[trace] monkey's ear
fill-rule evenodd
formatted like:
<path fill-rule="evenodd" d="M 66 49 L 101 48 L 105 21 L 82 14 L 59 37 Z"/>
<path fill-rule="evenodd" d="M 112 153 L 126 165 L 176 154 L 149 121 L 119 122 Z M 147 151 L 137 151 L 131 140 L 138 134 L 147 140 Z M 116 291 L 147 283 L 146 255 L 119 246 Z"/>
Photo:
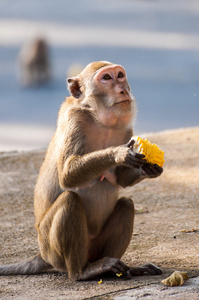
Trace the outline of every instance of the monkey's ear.
<path fill-rule="evenodd" d="M 69 78 L 67 79 L 68 85 L 68 89 L 69 89 L 72 96 L 76 98 L 79 98 L 82 93 L 80 88 L 79 79 L 77 78 Z"/>

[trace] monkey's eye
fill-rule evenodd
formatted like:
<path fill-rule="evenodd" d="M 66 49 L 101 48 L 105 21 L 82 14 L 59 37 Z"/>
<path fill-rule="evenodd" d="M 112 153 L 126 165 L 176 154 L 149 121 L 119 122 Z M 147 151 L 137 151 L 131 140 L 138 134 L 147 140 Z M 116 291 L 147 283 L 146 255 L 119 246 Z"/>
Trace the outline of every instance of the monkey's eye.
<path fill-rule="evenodd" d="M 104 75 L 103 78 L 105 80 L 110 80 L 111 78 L 111 77 L 108 73 Z"/>
<path fill-rule="evenodd" d="M 124 77 L 124 73 L 120 71 L 118 74 L 118 78 L 123 78 Z"/>

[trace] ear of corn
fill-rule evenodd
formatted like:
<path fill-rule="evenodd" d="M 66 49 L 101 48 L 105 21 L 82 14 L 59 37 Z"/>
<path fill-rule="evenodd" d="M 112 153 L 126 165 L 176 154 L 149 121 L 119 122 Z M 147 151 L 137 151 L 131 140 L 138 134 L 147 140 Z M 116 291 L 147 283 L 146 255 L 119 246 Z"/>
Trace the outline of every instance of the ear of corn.
<path fill-rule="evenodd" d="M 165 161 L 164 160 L 164 151 L 161 150 L 156 144 L 152 143 L 146 139 L 142 139 L 141 137 L 137 136 L 133 136 L 132 138 L 135 142 L 133 146 L 133 150 L 138 153 L 143 154 L 145 155 L 145 159 L 146 159 L 148 163 L 160 165 L 158 166 L 162 167 Z"/>

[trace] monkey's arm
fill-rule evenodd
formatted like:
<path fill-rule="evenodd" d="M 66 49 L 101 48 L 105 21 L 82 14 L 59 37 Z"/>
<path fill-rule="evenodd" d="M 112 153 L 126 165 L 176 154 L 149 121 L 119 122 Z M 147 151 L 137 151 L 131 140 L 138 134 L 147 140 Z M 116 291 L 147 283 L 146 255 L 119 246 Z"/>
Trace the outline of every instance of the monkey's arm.
<path fill-rule="evenodd" d="M 116 168 L 116 172 L 117 182 L 121 187 L 125 188 L 125 187 L 134 185 L 138 183 L 144 179 L 146 178 L 142 169 L 141 168 L 137 169 L 134 169 L 122 166 L 120 166 Z"/>
<path fill-rule="evenodd" d="M 135 153 L 128 147 L 125 145 L 122 146 L 112 147 L 105 149 L 92 152 L 87 154 L 79 155 L 72 155 L 65 159 L 64 156 L 60 156 L 58 162 L 58 167 L 59 181 L 62 188 L 67 188 L 74 187 L 82 185 L 103 174 L 103 172 L 115 166 L 121 165 L 125 165 L 134 168 L 138 168 L 143 166 L 144 162 L 143 155 Z"/>
<path fill-rule="evenodd" d="M 146 163 L 140 168 L 131 168 L 122 166 L 118 166 L 116 169 L 117 183 L 124 188 L 128 186 L 131 186 L 136 184 L 146 178 L 155 178 L 159 176 L 160 176 L 163 171 L 163 168 L 162 168 L 155 164 L 156 165 L 148 164 L 150 163 Z"/>

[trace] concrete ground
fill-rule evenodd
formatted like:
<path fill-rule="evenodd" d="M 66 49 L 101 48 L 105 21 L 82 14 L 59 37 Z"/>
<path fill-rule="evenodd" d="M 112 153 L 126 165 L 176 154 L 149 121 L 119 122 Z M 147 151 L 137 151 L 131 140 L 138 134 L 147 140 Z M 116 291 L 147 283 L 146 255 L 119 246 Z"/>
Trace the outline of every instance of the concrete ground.
<path fill-rule="evenodd" d="M 199 154 L 199 127 L 190 128 L 167 131 L 145 136 L 160 146 L 165 152 L 165 162 L 163 175 L 156 179 L 146 180 L 130 188 L 121 190 L 121 194 L 133 197 L 137 213 L 135 217 L 134 234 L 127 250 L 122 259 L 129 266 L 138 266 L 150 261 L 162 268 L 163 274 L 159 276 L 149 276 L 135 277 L 130 280 L 124 280 L 122 277 L 118 278 L 114 275 L 110 277 L 102 276 L 90 281 L 70 283 L 65 274 L 50 273 L 41 275 L 29 276 L 9 276 L 0 278 L 0 298 L 5 300 L 16 299 L 43 299 L 139 299 L 174 299 L 181 300 L 191 298 L 195 300 L 199 298 L 199 221 L 198 217 L 199 205 Z M 40 166 L 44 157 L 45 149 L 25 152 L 0 152 L 0 159 L 0 264 L 16 262 L 23 260 L 37 253 L 38 249 L 36 232 L 34 228 L 33 201 L 33 195 L 34 187 Z M 187 271 L 189 278 L 182 287 L 166 287 L 160 281 L 171 275 L 175 270 Z M 98 283 L 101 278 L 103 283 Z"/>

